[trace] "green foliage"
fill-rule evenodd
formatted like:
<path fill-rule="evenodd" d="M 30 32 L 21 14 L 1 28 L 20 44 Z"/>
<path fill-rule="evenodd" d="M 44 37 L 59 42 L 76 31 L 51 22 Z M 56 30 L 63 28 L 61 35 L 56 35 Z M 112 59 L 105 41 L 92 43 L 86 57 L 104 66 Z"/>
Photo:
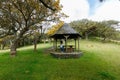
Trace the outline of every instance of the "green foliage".
<path fill-rule="evenodd" d="M 111 26 L 114 24 L 118 24 L 114 22 L 112 24 L 112 21 L 102 21 L 104 22 L 99 22 L 97 25 L 97 33 L 98 35 L 96 36 L 104 38 L 105 41 L 106 38 L 111 39 L 115 38 L 117 34 L 116 32 L 118 31 L 114 30 L 116 29 Z"/>
<path fill-rule="evenodd" d="M 101 76 L 103 80 L 105 79 L 106 80 L 115 80 L 115 77 L 107 72 L 99 72 L 99 73 Z"/>
<path fill-rule="evenodd" d="M 3 0 L 1 1 L 0 2 L 0 38 L 3 37 L 10 35 L 12 35 L 14 37 L 11 41 L 12 45 L 11 43 L 11 54 L 14 54 L 15 56 L 16 52 L 17 44 L 20 43 L 21 39 L 27 34 L 33 30 L 29 29 L 33 26 L 37 25 L 35 24 L 40 24 L 45 21 L 59 21 L 60 18 L 63 17 L 64 14 L 60 12 L 62 7 L 61 8 L 60 1 L 58 0 L 31 0 L 33 1 L 29 0 Z M 39 34 L 33 31 L 34 33 L 34 35 L 39 35 Z M 37 41 L 38 40 L 35 40 L 35 44 Z"/>
<path fill-rule="evenodd" d="M 108 39 L 115 39 L 116 38 L 118 34 L 114 27 L 112 26 L 115 25 L 116 25 L 120 22 L 112 20 L 107 21 L 97 22 L 85 19 L 82 20 L 74 21 L 70 23 L 72 27 L 80 33 L 83 37 L 83 38 L 87 38 L 86 39 L 92 36 L 93 38 L 93 36 L 96 37 L 100 37 L 104 39 L 105 41 L 108 37 Z"/>
<path fill-rule="evenodd" d="M 82 37 L 87 39 L 89 36 L 94 35 L 96 30 L 96 26 L 97 22 L 85 19 L 81 19 L 83 20 L 74 21 L 69 24 L 82 35 Z"/>

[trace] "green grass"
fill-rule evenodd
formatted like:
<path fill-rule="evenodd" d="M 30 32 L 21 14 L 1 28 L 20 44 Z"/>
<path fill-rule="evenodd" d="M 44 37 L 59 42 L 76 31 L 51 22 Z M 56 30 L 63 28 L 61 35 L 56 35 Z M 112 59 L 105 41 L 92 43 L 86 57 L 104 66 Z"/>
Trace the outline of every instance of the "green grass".
<path fill-rule="evenodd" d="M 83 51 L 83 55 L 81 58 L 77 59 L 58 59 L 54 58 L 47 53 L 45 53 L 46 48 L 47 48 L 53 45 L 52 44 L 48 44 L 44 45 L 45 44 L 39 44 L 38 46 L 38 50 L 37 52 L 33 52 L 33 46 L 31 46 L 20 48 L 18 50 L 18 54 L 16 57 L 12 58 L 9 56 L 9 52 L 3 51 L 1 52 L 0 50 L 0 80 L 120 80 L 120 45 L 118 45 L 110 43 L 104 43 L 104 44 L 100 42 L 87 41 L 81 40 L 80 42 L 80 46 L 82 53 Z"/>

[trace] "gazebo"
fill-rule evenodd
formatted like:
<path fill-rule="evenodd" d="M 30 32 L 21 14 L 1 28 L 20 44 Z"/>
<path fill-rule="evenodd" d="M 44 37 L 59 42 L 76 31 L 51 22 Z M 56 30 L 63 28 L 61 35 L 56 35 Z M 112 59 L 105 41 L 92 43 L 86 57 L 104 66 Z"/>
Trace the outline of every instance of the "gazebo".
<path fill-rule="evenodd" d="M 57 57 L 65 56 L 63 57 L 65 58 L 66 57 L 70 57 L 72 55 L 74 58 L 74 54 L 77 58 L 78 57 L 80 56 L 76 56 L 76 54 L 79 55 L 80 53 L 80 49 L 79 51 L 80 47 L 79 40 L 81 36 L 80 35 L 80 34 L 73 29 L 69 24 L 65 23 L 51 36 L 49 37 L 53 38 L 55 43 L 54 44 L 56 53 L 53 53 L 51 54 Z M 58 44 L 57 45 L 58 40 L 62 40 L 61 39 L 65 41 L 65 52 L 63 53 L 57 52 L 57 48 Z M 69 45 L 69 48 L 67 43 L 68 39 L 74 39 L 75 44 L 74 42 L 75 46 L 73 49 L 73 45 Z M 77 40 L 78 42 L 78 48 L 77 45 Z"/>

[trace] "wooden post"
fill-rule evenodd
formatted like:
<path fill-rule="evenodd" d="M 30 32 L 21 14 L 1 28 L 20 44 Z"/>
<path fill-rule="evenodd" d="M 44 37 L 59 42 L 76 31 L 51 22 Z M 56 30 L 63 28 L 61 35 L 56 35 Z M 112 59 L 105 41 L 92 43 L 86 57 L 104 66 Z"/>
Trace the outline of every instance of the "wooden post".
<path fill-rule="evenodd" d="M 79 44 L 79 36 L 78 39 L 78 53 L 80 51 L 79 48 L 80 47 Z"/>
<path fill-rule="evenodd" d="M 55 50 L 55 39 L 54 37 L 53 43 L 53 47 Z"/>
<path fill-rule="evenodd" d="M 54 51 L 58 50 L 57 49 L 57 40 L 58 39 L 54 38 L 53 45 Z"/>
<path fill-rule="evenodd" d="M 67 36 L 63 36 L 65 37 L 65 41 L 66 51 L 67 53 L 67 39 L 69 36 L 70 35 L 65 35 Z"/>
<path fill-rule="evenodd" d="M 67 40 L 65 38 L 65 51 L 67 51 L 67 46 L 66 48 L 67 44 Z"/>
<path fill-rule="evenodd" d="M 76 50 L 76 39 L 74 39 L 75 41 L 75 52 Z"/>
<path fill-rule="evenodd" d="M 56 43 L 56 49 L 55 49 L 57 52 L 57 39 L 55 39 Z"/>

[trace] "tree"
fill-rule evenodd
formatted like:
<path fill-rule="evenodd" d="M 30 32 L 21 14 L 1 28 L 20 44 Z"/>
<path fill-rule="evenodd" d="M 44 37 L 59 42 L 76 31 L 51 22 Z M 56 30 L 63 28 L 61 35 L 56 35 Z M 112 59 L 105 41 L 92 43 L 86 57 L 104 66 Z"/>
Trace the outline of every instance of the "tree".
<path fill-rule="evenodd" d="M 0 38 L 0 43 L 2 51 L 6 46 L 8 48 L 11 43 L 11 41 L 13 37 L 14 36 L 7 36 L 3 38 Z"/>
<path fill-rule="evenodd" d="M 116 37 L 117 33 L 116 30 L 113 25 L 115 25 L 119 23 L 118 21 L 111 20 L 107 21 L 97 22 L 85 19 L 82 20 L 74 21 L 69 24 L 83 36 L 81 37 L 88 39 L 89 36 L 91 36 L 103 38 L 103 42 L 104 41 L 108 38 L 108 39 L 112 39 Z"/>
<path fill-rule="evenodd" d="M 8 35 L 12 35 L 15 37 L 12 40 L 12 44 L 10 49 L 11 53 L 11 55 L 16 55 L 17 43 L 19 43 L 20 39 L 28 32 L 29 32 L 31 26 L 35 26 L 34 25 L 39 23 L 39 24 L 43 21 L 52 21 L 59 20 L 59 17 L 60 19 L 62 13 L 60 12 L 61 8 L 59 0 L 43 0 L 45 1 L 41 0 L 1 0 L 0 3 L 0 37 L 4 37 Z"/>
<path fill-rule="evenodd" d="M 37 44 L 38 40 L 40 40 L 42 36 L 42 26 L 32 26 L 30 29 L 30 33 L 33 37 L 34 50 L 35 51 L 37 51 Z M 28 35 L 29 35 L 29 34 L 28 33 Z"/>
<path fill-rule="evenodd" d="M 1 48 L 0 49 L 3 50 L 5 46 L 5 43 L 3 38 L 0 39 L 0 44 Z"/>
<path fill-rule="evenodd" d="M 88 37 L 92 34 L 93 34 L 96 29 L 96 22 L 89 20 L 85 19 L 81 19 L 83 20 L 74 21 L 70 23 L 71 26 L 81 34 L 83 38 L 88 39 Z"/>
<path fill-rule="evenodd" d="M 61 22 L 58 22 L 58 24 L 54 25 L 47 31 L 47 35 L 50 36 L 52 36 L 59 28 L 63 26 L 64 22 L 63 21 L 59 21 Z"/>
<path fill-rule="evenodd" d="M 104 41 L 108 38 L 112 39 L 113 38 L 117 35 L 116 32 L 115 28 L 113 27 L 112 26 L 112 25 L 117 24 L 118 24 L 118 21 L 110 20 L 108 21 L 107 21 L 97 22 L 99 23 L 95 26 L 97 26 L 97 33 L 98 37 L 99 37 L 103 38 L 103 42 Z"/>

